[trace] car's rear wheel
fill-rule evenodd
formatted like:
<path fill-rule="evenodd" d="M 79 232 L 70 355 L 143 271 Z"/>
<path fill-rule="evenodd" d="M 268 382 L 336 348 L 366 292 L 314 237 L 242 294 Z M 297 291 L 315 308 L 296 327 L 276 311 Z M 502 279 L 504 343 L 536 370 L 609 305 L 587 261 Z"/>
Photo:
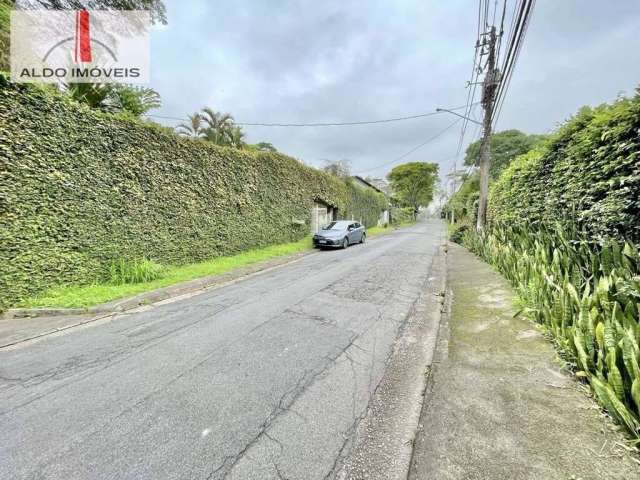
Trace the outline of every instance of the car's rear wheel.
<path fill-rule="evenodd" d="M 345 237 L 343 240 L 342 245 L 342 249 L 346 249 L 349 245 L 349 242 L 347 238 Z"/>
<path fill-rule="evenodd" d="M 360 241 L 361 245 L 363 243 L 365 243 L 366 239 L 366 234 L 363 233 L 363 234 Z"/>

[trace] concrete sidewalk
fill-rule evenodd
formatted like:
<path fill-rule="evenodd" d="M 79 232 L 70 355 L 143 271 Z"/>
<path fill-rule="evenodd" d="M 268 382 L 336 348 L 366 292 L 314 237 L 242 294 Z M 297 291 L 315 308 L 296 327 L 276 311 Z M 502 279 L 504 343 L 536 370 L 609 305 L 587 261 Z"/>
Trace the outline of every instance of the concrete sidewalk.
<path fill-rule="evenodd" d="M 449 295 L 452 300 L 449 320 L 441 325 L 439 344 L 423 409 L 413 457 L 410 479 L 466 479 L 490 480 L 507 479 L 584 479 L 640 479 L 640 464 L 637 457 L 629 452 L 622 434 L 585 393 L 584 388 L 562 370 L 552 346 L 527 319 L 514 318 L 513 293 L 507 282 L 487 265 L 461 247 L 451 244 L 449 259 Z"/>

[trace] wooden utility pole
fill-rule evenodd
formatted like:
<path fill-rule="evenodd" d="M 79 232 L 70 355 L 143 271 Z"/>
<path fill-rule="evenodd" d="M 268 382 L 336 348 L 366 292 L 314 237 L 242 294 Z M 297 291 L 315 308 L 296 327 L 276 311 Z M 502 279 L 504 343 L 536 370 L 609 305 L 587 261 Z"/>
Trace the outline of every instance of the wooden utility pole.
<path fill-rule="evenodd" d="M 487 72 L 483 81 L 482 105 L 484 110 L 483 129 L 483 136 L 480 151 L 480 190 L 477 223 L 478 232 L 484 228 L 486 221 L 486 215 L 488 199 L 489 172 L 491 161 L 491 127 L 494 105 L 496 89 L 499 81 L 499 70 L 495 67 L 496 59 L 495 53 L 496 45 L 496 28 L 492 26 L 485 44 L 488 48 L 487 67 Z"/>

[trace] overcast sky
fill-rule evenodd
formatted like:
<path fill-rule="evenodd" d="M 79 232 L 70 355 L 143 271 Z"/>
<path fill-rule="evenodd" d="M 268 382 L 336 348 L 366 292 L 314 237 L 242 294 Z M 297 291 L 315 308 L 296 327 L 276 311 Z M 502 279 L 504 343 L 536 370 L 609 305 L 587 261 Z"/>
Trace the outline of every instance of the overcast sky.
<path fill-rule="evenodd" d="M 232 114 L 238 122 L 292 123 L 361 121 L 426 113 L 438 108 L 464 105 L 467 93 L 465 86 L 471 72 L 477 24 L 477 0 L 346 1 L 206 0 L 166 0 L 169 25 L 152 31 L 152 86 L 161 94 L 164 106 L 153 114 L 181 117 L 207 106 Z M 498 125 L 498 130 L 516 128 L 529 133 L 545 133 L 567 118 L 582 105 L 612 101 L 621 91 L 631 95 L 640 81 L 640 3 L 636 0 L 538 0 Z M 452 115 L 444 114 L 420 119 L 377 125 L 319 128 L 246 127 L 248 142 L 271 141 L 279 150 L 313 165 L 322 165 L 324 159 L 349 159 L 354 173 L 383 177 L 394 164 L 384 166 L 435 135 L 457 119 Z M 439 163 L 445 173 L 451 169 L 460 133 L 459 123 L 431 142 L 399 161 L 427 161 Z M 469 127 L 465 144 L 474 139 L 475 128 Z M 507 0 L 511 11 L 516 0 Z M 171 126 L 178 122 L 162 121 Z"/>

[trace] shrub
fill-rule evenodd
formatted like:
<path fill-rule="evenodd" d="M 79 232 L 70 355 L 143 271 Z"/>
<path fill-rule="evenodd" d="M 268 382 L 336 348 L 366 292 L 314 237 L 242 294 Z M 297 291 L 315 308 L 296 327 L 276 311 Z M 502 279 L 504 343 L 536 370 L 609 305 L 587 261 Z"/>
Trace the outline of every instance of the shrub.
<path fill-rule="evenodd" d="M 469 229 L 471 225 L 470 225 L 469 221 L 462 221 L 464 222 L 454 224 L 450 224 L 451 228 L 450 232 L 449 237 L 451 241 L 459 244 L 463 244 L 463 241 L 466 233 Z"/>
<path fill-rule="evenodd" d="M 499 225 L 495 225 L 481 236 L 471 229 L 464 234 L 464 244 L 471 250 L 496 267 L 515 287 L 524 305 L 524 311 L 547 330 L 566 359 L 575 365 L 578 375 L 588 380 L 597 398 L 607 411 L 635 436 L 640 439 L 640 325 L 639 319 L 640 295 L 640 256 L 633 244 L 612 242 L 602 245 L 596 244 L 575 230 L 566 231 L 563 227 L 533 229 Z"/>
<path fill-rule="evenodd" d="M 128 261 L 124 259 L 120 259 L 111 264 L 109 270 L 109 282 L 116 285 L 141 283 L 153 281 L 161 277 L 163 272 L 163 266 L 153 261 L 146 259 Z"/>

